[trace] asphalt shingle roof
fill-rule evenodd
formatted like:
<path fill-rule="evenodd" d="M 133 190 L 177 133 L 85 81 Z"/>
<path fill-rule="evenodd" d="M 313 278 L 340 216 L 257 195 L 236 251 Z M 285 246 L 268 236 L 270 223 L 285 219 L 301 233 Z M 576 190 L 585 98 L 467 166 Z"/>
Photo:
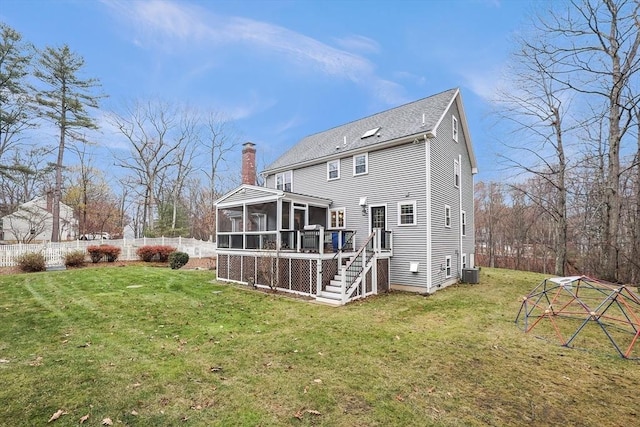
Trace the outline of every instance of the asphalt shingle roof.
<path fill-rule="evenodd" d="M 433 131 L 457 92 L 455 88 L 409 103 L 321 132 L 305 137 L 271 164 L 265 171 L 284 168 L 334 155 L 351 151 L 408 136 Z M 366 132 L 379 127 L 379 131 L 374 135 L 363 139 L 362 137 Z"/>

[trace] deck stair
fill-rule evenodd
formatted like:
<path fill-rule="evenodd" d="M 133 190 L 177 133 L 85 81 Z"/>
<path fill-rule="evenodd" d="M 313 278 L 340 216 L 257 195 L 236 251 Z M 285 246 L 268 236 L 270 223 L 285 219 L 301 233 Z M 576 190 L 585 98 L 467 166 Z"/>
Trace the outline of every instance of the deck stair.
<path fill-rule="evenodd" d="M 375 230 L 354 255 L 348 258 L 345 257 L 346 263 L 339 266 L 339 273 L 316 295 L 316 301 L 325 304 L 336 306 L 343 305 L 352 300 L 366 296 L 364 280 L 367 274 L 375 265 L 377 258 L 374 246 Z M 357 291 L 362 284 L 362 290 L 358 296 Z M 375 286 L 372 293 L 376 293 Z"/>

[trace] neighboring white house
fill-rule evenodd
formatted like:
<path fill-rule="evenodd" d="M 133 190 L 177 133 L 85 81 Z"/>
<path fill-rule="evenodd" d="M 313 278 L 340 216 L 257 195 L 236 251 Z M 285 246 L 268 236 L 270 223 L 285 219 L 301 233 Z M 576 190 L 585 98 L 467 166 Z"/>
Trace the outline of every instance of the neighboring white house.
<path fill-rule="evenodd" d="M 243 184 L 217 201 L 218 279 L 267 286 L 314 296 L 320 301 L 340 304 L 390 288 L 425 293 L 430 293 L 463 279 L 463 271 L 474 266 L 474 214 L 473 179 L 478 169 L 459 89 L 453 89 L 305 137 L 263 171 L 264 187 L 254 186 L 255 147 L 246 143 L 243 153 Z"/>
<path fill-rule="evenodd" d="M 52 204 L 52 196 L 42 196 L 34 199 L 21 205 L 13 212 L 1 218 L 3 240 L 7 242 L 15 241 L 25 243 L 40 241 L 47 241 L 51 240 L 53 223 Z M 60 203 L 60 241 L 75 239 L 77 237 L 78 225 L 78 221 L 74 216 L 73 209 L 64 203 Z"/>

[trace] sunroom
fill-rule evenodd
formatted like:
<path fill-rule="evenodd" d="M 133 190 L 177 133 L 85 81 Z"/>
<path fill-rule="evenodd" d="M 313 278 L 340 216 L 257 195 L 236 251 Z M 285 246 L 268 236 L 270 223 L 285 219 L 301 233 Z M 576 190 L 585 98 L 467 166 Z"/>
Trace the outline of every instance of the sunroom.
<path fill-rule="evenodd" d="M 217 279 L 260 287 L 267 287 L 312 297 L 327 304 L 338 305 L 388 289 L 390 247 L 382 243 L 392 241 L 382 233 L 373 233 L 361 242 L 355 243 L 355 232 L 344 229 L 344 211 L 331 209 L 332 200 L 244 184 L 216 201 L 217 231 Z"/>
<path fill-rule="evenodd" d="M 331 200 L 245 184 L 216 201 L 217 235 L 217 248 L 227 250 L 300 252 L 319 253 L 353 250 L 354 245 L 354 232 L 335 226 L 341 223 L 340 218 L 333 217 L 342 213 L 330 210 Z"/>

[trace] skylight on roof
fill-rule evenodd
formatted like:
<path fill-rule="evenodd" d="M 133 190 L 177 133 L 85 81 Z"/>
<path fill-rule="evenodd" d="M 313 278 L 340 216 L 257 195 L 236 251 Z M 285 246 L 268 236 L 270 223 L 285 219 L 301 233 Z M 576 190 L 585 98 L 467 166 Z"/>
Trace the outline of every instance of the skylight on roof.
<path fill-rule="evenodd" d="M 361 137 L 361 139 L 364 139 L 372 136 L 376 134 L 380 129 L 380 127 L 376 127 L 365 132 Z"/>

